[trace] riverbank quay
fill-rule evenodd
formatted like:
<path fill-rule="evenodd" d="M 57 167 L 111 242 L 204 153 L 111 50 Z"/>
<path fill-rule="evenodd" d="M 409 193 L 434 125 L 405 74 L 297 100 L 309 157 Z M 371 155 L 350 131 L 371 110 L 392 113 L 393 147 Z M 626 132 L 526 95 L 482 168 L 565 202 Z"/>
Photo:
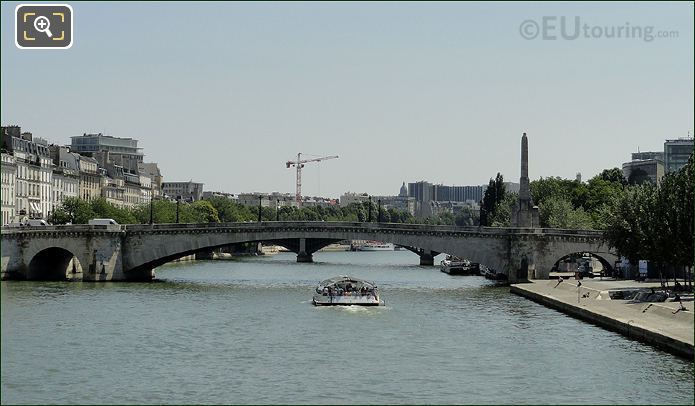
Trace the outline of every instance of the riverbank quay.
<path fill-rule="evenodd" d="M 560 282 L 556 280 L 539 280 L 528 283 L 514 284 L 510 286 L 510 291 L 534 301 L 572 316 L 622 334 L 628 337 L 657 347 L 677 355 L 693 360 L 695 339 L 694 321 L 695 301 L 682 301 L 686 310 L 678 310 L 682 305 L 678 302 L 636 302 L 629 300 L 609 300 L 609 292 L 634 289 L 661 289 L 658 283 L 645 284 L 632 281 L 601 281 L 584 279 L 578 288 L 576 280 L 567 280 Z"/>

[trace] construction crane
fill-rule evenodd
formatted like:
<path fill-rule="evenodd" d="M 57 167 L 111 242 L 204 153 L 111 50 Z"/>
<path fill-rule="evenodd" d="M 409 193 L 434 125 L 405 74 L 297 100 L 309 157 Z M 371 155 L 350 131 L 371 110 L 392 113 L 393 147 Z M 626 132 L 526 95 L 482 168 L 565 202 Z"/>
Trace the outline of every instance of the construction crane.
<path fill-rule="evenodd" d="M 309 159 L 301 159 L 302 153 L 297 153 L 297 161 L 287 161 L 286 164 L 287 168 L 296 167 L 296 194 L 295 198 L 298 207 L 301 207 L 302 202 L 301 187 L 301 172 L 303 168 L 305 163 L 322 161 L 330 159 L 336 159 L 340 156 L 328 156 Z"/>

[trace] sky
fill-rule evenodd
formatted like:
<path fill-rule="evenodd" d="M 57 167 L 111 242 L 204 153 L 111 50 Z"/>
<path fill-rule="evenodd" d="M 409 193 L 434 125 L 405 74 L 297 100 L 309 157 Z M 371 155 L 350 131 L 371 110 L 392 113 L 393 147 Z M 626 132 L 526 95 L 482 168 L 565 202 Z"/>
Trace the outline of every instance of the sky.
<path fill-rule="evenodd" d="M 70 2 L 74 11 L 74 45 L 68 50 L 19 50 L 14 43 L 14 2 L 2 2 L 0 34 L 1 125 L 16 125 L 55 144 L 69 144 L 71 136 L 92 132 L 138 139 L 147 161 L 158 163 L 166 181 L 203 181 L 206 190 L 230 192 L 295 192 L 295 172 L 284 164 L 300 152 L 317 156 L 338 154 L 341 158 L 306 165 L 303 172 L 303 194 L 336 197 L 347 191 L 397 195 L 401 183 L 421 180 L 454 185 L 486 184 L 499 171 L 510 181 L 519 181 L 520 137 L 525 131 L 529 138 L 529 178 L 556 176 L 573 179 L 579 171 L 585 180 L 606 168 L 619 167 L 636 151 L 663 150 L 663 140 L 687 136 L 694 128 L 693 4 L 684 2 L 594 3 L 414 3 L 304 3 Z M 606 38 L 606 33 L 620 26 L 670 32 L 667 37 Z M 575 17 L 580 18 L 580 37 L 564 39 L 558 26 L 564 16 L 568 34 L 573 34 Z M 532 39 L 534 25 L 546 31 Z"/>

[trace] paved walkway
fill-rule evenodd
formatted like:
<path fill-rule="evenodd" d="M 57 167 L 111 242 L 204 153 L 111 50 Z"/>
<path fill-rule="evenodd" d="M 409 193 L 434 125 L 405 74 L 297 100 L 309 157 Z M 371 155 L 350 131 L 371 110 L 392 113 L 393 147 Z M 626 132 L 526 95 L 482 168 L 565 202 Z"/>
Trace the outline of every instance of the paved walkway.
<path fill-rule="evenodd" d="M 563 280 L 556 288 L 558 280 L 540 280 L 527 283 L 512 285 L 511 291 L 574 316 L 622 333 L 633 338 L 650 343 L 692 359 L 695 340 L 695 301 L 684 301 L 683 304 L 687 310 L 674 313 L 681 305 L 677 302 L 645 303 L 631 303 L 625 300 L 605 300 L 606 295 L 599 292 L 611 289 L 644 288 L 654 287 L 657 291 L 660 286 L 658 282 L 639 283 L 634 281 L 585 279 L 581 280 L 582 285 L 579 289 L 579 301 L 577 293 L 577 280 Z"/>

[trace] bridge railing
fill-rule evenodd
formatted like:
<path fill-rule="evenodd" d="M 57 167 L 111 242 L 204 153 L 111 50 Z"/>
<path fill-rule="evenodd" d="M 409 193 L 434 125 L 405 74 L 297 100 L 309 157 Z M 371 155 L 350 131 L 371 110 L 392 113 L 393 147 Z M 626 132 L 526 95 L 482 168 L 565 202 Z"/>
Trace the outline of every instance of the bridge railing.
<path fill-rule="evenodd" d="M 121 231 L 121 227 L 112 225 L 94 225 L 79 224 L 75 225 L 48 225 L 9 227 L 4 226 L 1 230 L 2 234 L 6 234 L 30 232 L 55 231 L 84 232 L 99 230 L 117 231 Z"/>
<path fill-rule="evenodd" d="M 377 230 L 397 230 L 439 232 L 468 232 L 498 234 L 535 234 L 558 235 L 590 235 L 601 236 L 604 232 L 600 230 L 534 228 L 492 227 L 437 225 L 403 223 L 349 222 L 301 221 L 265 221 L 261 222 L 210 223 L 194 223 L 178 224 L 174 223 L 147 225 L 125 225 L 124 229 L 130 231 L 163 230 L 231 228 L 245 228 L 252 229 L 265 228 L 272 229 L 295 228 L 333 229 L 338 228 L 365 228 Z"/>
<path fill-rule="evenodd" d="M 573 235 L 599 237 L 603 236 L 603 230 L 583 230 L 569 229 L 492 227 L 435 225 L 398 223 L 336 222 L 314 221 L 266 221 L 261 222 L 198 223 L 129 224 L 125 225 L 58 225 L 14 227 L 2 227 L 2 234 L 10 234 L 30 232 L 51 231 L 84 232 L 95 231 L 126 232 L 131 231 L 135 232 L 158 231 L 168 230 L 175 231 L 210 229 L 222 229 L 227 228 L 240 230 L 277 229 L 287 229 L 308 228 L 314 230 L 320 229 L 333 230 L 337 229 L 384 230 L 411 232 L 469 233 L 497 235 L 533 234 L 565 236 Z"/>

